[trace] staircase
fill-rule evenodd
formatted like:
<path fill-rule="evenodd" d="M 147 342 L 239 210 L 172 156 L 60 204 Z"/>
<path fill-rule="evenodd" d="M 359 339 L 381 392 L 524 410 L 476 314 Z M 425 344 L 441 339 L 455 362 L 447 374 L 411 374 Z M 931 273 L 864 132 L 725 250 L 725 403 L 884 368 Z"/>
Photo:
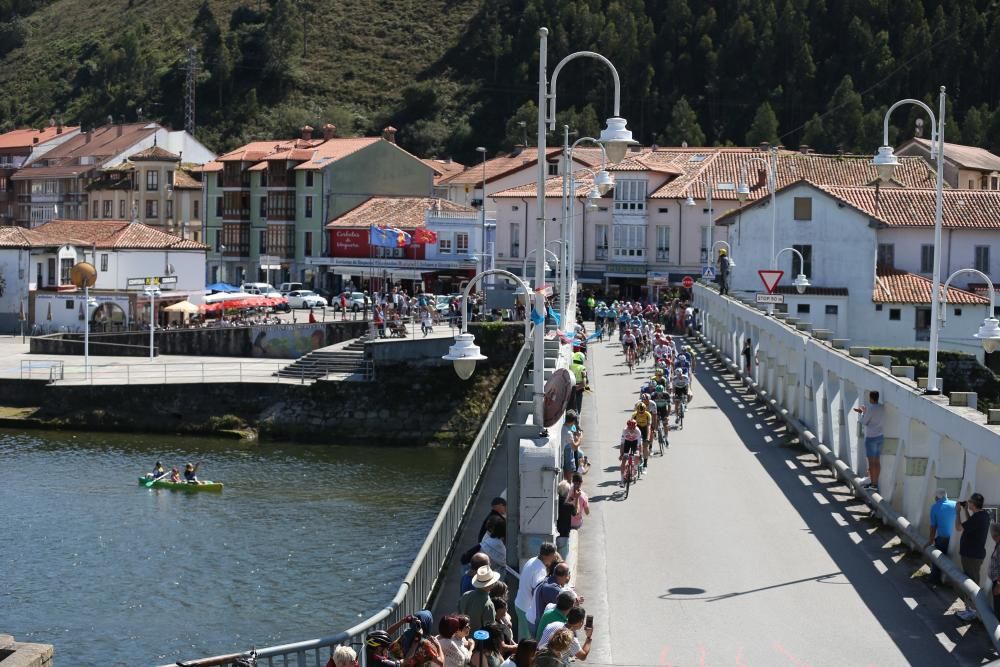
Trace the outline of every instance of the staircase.
<path fill-rule="evenodd" d="M 312 351 L 276 372 L 278 377 L 300 380 L 316 380 L 332 374 L 344 377 L 354 375 L 361 375 L 368 379 L 372 379 L 370 362 L 366 362 L 364 358 L 364 345 L 370 336 L 365 335 L 338 349 L 332 349 L 338 346 L 330 346 Z"/>

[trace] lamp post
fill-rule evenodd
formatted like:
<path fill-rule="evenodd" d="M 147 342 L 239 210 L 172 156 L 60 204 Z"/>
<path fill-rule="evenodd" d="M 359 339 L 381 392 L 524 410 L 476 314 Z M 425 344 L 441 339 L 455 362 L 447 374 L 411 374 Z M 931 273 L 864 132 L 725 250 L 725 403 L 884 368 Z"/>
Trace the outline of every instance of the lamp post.
<path fill-rule="evenodd" d="M 799 294 L 803 294 L 806 288 L 810 286 L 810 282 L 804 272 L 805 265 L 803 256 L 800 251 L 790 247 L 787 247 L 780 250 L 773 258 L 772 263 L 772 267 L 776 267 L 778 262 L 778 256 L 786 252 L 791 252 L 798 256 L 800 263 L 800 271 L 796 276 L 792 282 Z"/>
<path fill-rule="evenodd" d="M 536 254 L 536 249 L 532 248 L 525 256 L 522 266 L 522 275 L 524 276 L 524 280 L 527 280 L 527 274 L 526 276 L 528 260 L 533 254 Z M 551 258 L 558 268 L 559 265 L 559 256 L 547 248 L 544 248 L 544 257 Z M 547 261 L 543 261 L 543 277 L 551 268 Z M 543 311 L 541 314 L 545 314 Z"/>
<path fill-rule="evenodd" d="M 948 289 L 952 280 L 958 275 L 971 273 L 983 279 L 988 287 L 989 299 L 989 309 L 986 317 L 974 337 L 980 341 L 986 353 L 994 353 L 1000 346 L 1000 321 L 994 317 L 995 299 L 995 287 L 991 279 L 984 273 L 978 270 L 969 268 L 963 268 L 952 273 L 944 283 L 939 294 L 943 306 L 939 310 L 942 328 L 945 324 L 947 309 L 947 301 Z"/>
<path fill-rule="evenodd" d="M 607 120 L 607 126 L 601 133 L 599 139 L 612 163 L 618 163 L 623 159 L 628 146 L 636 144 L 624 118 L 620 117 L 620 78 L 612 63 L 605 57 L 594 52 L 586 51 L 575 52 L 562 59 L 553 70 L 551 85 L 548 80 L 547 46 L 548 28 L 541 27 L 539 33 L 538 115 L 537 120 L 536 247 L 545 248 L 545 194 L 547 129 L 555 130 L 557 101 L 556 93 L 558 76 L 561 70 L 568 62 L 581 57 L 589 57 L 603 62 L 611 71 L 614 83 L 613 116 Z M 534 424 L 541 428 L 544 415 L 544 327 L 536 327 L 534 332 L 533 383 Z M 544 277 L 544 254 L 539 251 L 536 255 L 536 291 L 542 288 Z"/>
<path fill-rule="evenodd" d="M 709 241 L 714 230 L 714 215 L 712 199 L 712 193 L 714 188 L 713 184 L 702 178 L 698 178 L 691 181 L 685 189 L 685 192 L 692 185 L 701 183 L 706 189 L 706 200 L 708 208 L 709 226 Z M 688 194 L 685 203 L 686 206 L 693 207 L 697 205 L 692 195 Z M 709 249 L 709 256 L 704 259 L 706 263 L 711 261 L 711 256 L 714 246 Z M 678 258 L 680 261 L 680 254 Z"/>
<path fill-rule="evenodd" d="M 221 278 L 221 282 L 226 283 L 226 270 L 224 255 L 226 248 L 225 244 L 220 244 L 219 247 L 220 256 Z"/>
<path fill-rule="evenodd" d="M 487 267 L 486 242 L 486 209 L 485 205 L 486 191 L 486 175 L 487 149 L 481 146 L 476 148 L 476 151 L 482 154 L 482 179 L 480 215 L 480 231 L 481 235 L 480 244 L 481 260 L 479 263 L 479 271 L 481 272 L 493 266 Z"/>
<path fill-rule="evenodd" d="M 737 199 L 742 203 L 748 199 L 750 190 L 749 188 L 748 167 L 754 161 L 764 164 L 767 169 L 768 179 L 768 187 L 770 192 L 771 220 L 771 264 L 770 269 L 775 269 L 777 265 L 776 232 L 776 200 L 775 196 L 776 186 L 776 163 L 777 149 L 773 147 L 769 149 L 769 158 L 766 160 L 760 157 L 752 157 L 745 161 L 741 168 L 741 181 L 737 187 Z M 769 313 L 774 313 L 774 307 L 772 303 L 769 307 Z"/>
<path fill-rule="evenodd" d="M 891 181 L 895 168 L 900 164 L 889 142 L 889 119 L 892 112 L 898 107 L 908 104 L 916 105 L 926 111 L 931 121 L 931 159 L 936 159 L 936 191 L 934 237 L 934 251 L 931 300 L 931 327 L 929 347 L 929 358 L 928 381 L 925 393 L 931 395 L 939 394 L 937 371 L 937 362 L 939 342 L 939 300 L 943 206 L 944 134 L 946 99 L 946 89 L 943 85 L 939 89 L 939 107 L 937 117 L 929 106 L 920 100 L 912 99 L 899 100 L 888 109 L 884 117 L 883 128 L 883 143 L 872 160 L 881 181 L 886 182 Z"/>
<path fill-rule="evenodd" d="M 151 362 L 154 358 L 155 324 L 155 299 L 160 293 L 159 288 L 152 286 L 144 289 L 144 293 L 150 298 L 150 316 L 149 320 L 150 330 L 150 339 L 149 356 Z"/>

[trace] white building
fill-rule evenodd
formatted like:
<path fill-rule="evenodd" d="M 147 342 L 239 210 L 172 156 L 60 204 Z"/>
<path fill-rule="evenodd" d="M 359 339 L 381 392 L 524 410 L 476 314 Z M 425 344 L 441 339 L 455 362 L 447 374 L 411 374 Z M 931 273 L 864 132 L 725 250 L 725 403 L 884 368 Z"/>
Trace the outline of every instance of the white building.
<path fill-rule="evenodd" d="M 147 299 L 139 288 L 129 287 L 129 280 L 150 277 L 167 278 L 156 303 L 157 308 L 192 297 L 196 299 L 204 294 L 205 246 L 140 224 L 116 221 L 81 221 L 55 220 L 30 230 L 18 227 L 0 227 L 0 275 L 4 281 L 0 293 L 0 331 L 19 332 L 22 318 L 27 327 L 37 324 L 48 332 L 65 328 L 72 331 L 83 327 L 82 293 L 70 282 L 70 269 L 79 261 L 91 262 L 98 271 L 96 285 L 90 290 L 100 306 L 92 316 L 95 329 L 121 327 L 148 317 Z"/>
<path fill-rule="evenodd" d="M 944 178 L 946 183 L 954 188 L 1000 190 L 1000 157 L 982 148 L 950 143 L 944 143 Z M 913 138 L 901 145 L 894 153 L 898 156 L 917 156 L 925 160 L 936 169 L 936 159 L 931 159 L 931 141 L 921 138 Z"/>
<path fill-rule="evenodd" d="M 929 337 L 932 252 L 920 249 L 932 241 L 934 191 L 888 187 L 825 187 L 803 180 L 780 189 L 776 197 L 775 247 L 779 252 L 778 269 L 784 272 L 776 292 L 784 295 L 785 304 L 779 309 L 817 328 L 830 329 L 835 337 L 851 339 L 852 344 L 891 347 L 926 347 Z M 731 277 L 730 292 L 761 293 L 765 288 L 757 271 L 771 269 L 771 212 L 769 199 L 764 199 L 720 217 L 718 224 L 726 228 L 735 266 Z M 972 337 L 987 314 L 987 300 L 979 294 L 959 289 L 949 289 L 946 329 L 942 332 L 941 348 L 981 354 L 981 346 Z M 960 221 L 945 215 L 946 227 L 964 224 L 979 228 L 980 235 L 988 225 L 1000 231 L 1000 215 L 993 211 L 981 216 L 979 205 L 973 206 L 968 196 L 996 198 L 996 211 L 1000 211 L 1000 193 L 945 191 L 946 209 L 955 213 L 965 209 Z M 801 296 L 791 285 L 792 279 L 802 271 L 812 284 Z M 946 230 L 953 243 L 975 241 L 977 234 Z M 791 247 L 803 254 L 804 268 L 795 253 L 780 250 Z M 963 275 L 954 285 L 970 287 L 970 280 Z M 955 256 L 970 254 L 968 244 L 963 251 L 955 248 Z M 965 265 L 953 260 L 951 270 Z M 942 262 L 942 281 L 948 275 Z"/>

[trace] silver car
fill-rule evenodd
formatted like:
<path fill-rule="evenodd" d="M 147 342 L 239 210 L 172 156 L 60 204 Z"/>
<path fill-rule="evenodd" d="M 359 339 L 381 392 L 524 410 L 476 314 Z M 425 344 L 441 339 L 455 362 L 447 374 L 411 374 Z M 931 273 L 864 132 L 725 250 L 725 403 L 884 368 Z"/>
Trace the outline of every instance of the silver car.
<path fill-rule="evenodd" d="M 297 309 L 310 309 L 318 307 L 325 307 L 327 304 L 326 300 L 311 290 L 295 290 L 290 292 L 286 295 L 289 307 Z"/>

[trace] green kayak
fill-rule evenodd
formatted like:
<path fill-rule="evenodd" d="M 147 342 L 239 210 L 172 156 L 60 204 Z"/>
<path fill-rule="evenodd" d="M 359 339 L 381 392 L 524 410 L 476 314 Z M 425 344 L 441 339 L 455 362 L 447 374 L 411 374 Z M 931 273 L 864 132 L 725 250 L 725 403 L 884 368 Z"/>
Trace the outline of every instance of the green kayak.
<path fill-rule="evenodd" d="M 223 482 L 201 481 L 196 484 L 192 483 L 182 482 L 177 483 L 164 480 L 157 480 L 152 483 L 152 488 L 161 488 L 193 492 L 194 491 L 202 491 L 221 492 L 223 489 Z M 140 486 L 145 486 L 150 480 L 144 476 L 137 479 Z"/>

